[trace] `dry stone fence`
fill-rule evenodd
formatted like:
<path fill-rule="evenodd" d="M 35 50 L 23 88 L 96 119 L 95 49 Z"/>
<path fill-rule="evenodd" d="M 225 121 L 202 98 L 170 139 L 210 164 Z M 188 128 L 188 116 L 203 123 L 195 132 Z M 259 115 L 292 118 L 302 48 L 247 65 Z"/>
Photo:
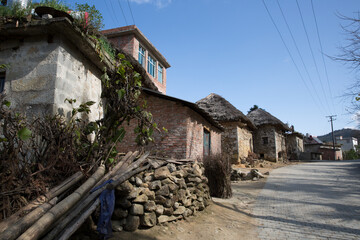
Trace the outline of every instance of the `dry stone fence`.
<path fill-rule="evenodd" d="M 211 200 L 208 186 L 207 184 L 208 180 L 204 175 L 204 169 L 202 163 L 195 162 L 182 165 L 176 165 L 171 163 L 157 169 L 147 170 L 140 173 L 132 177 L 117 187 L 115 192 L 116 198 L 116 203 L 112 223 L 114 232 L 123 230 L 130 231 L 134 231 L 140 227 L 152 227 L 157 224 L 182 219 L 194 214 L 197 211 L 202 211 L 205 207 L 209 205 Z"/>

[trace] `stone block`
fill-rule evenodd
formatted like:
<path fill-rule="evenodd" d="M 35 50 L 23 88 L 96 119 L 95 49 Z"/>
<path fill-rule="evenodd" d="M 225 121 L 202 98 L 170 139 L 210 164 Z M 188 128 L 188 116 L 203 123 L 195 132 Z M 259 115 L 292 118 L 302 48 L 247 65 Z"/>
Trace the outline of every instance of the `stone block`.
<path fill-rule="evenodd" d="M 154 178 L 158 180 L 161 180 L 167 178 L 171 176 L 171 174 L 169 170 L 166 166 L 158 168 L 154 172 Z"/>
<path fill-rule="evenodd" d="M 151 213 L 146 213 L 142 216 L 141 216 L 140 220 L 140 224 L 143 226 L 148 227 L 152 227 L 156 225 L 157 223 L 157 217 L 155 213 L 153 212 L 149 212 Z"/>
<path fill-rule="evenodd" d="M 113 214 L 113 219 L 119 220 L 127 217 L 128 215 L 128 211 L 125 209 L 119 208 L 115 208 Z"/>
<path fill-rule="evenodd" d="M 185 213 L 186 208 L 184 206 L 180 206 L 172 213 L 175 215 L 181 215 Z"/>
<path fill-rule="evenodd" d="M 162 223 L 166 222 L 175 221 L 177 218 L 174 216 L 170 216 L 162 215 L 158 217 L 158 223 Z"/>
<path fill-rule="evenodd" d="M 156 203 L 153 201 L 148 201 L 148 202 L 144 204 L 144 208 L 146 212 L 148 212 L 155 211 L 157 206 L 156 207 Z"/>
<path fill-rule="evenodd" d="M 129 215 L 126 219 L 126 225 L 125 223 L 124 228 L 126 231 L 130 231 L 132 232 L 138 229 L 140 225 L 140 218 L 139 216 Z"/>
<path fill-rule="evenodd" d="M 168 185 L 166 185 L 162 186 L 158 191 L 157 190 L 155 194 L 158 195 L 165 196 L 169 196 L 170 192 L 169 187 Z"/>
<path fill-rule="evenodd" d="M 153 190 L 157 190 L 161 188 L 162 185 L 160 180 L 155 180 L 157 181 L 150 182 L 149 185 L 149 189 Z"/>
<path fill-rule="evenodd" d="M 144 214 L 144 206 L 140 204 L 133 204 L 130 208 L 130 214 L 135 215 L 140 215 Z"/>
<path fill-rule="evenodd" d="M 148 201 L 148 197 L 144 194 L 141 194 L 137 196 L 133 201 L 135 203 L 144 203 Z"/>

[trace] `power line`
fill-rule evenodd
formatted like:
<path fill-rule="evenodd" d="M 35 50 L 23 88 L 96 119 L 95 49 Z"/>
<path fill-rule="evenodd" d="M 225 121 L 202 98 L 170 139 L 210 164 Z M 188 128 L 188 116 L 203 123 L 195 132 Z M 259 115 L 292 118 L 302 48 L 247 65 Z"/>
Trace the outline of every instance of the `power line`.
<path fill-rule="evenodd" d="M 282 41 L 282 42 L 286 49 L 297 71 L 300 77 L 309 93 L 312 98 L 314 103 L 317 105 L 321 112 L 322 111 L 324 110 L 320 107 L 319 106 L 315 100 L 314 96 L 313 95 L 305 81 L 294 59 L 283 37 L 272 16 L 264 0 L 262 0 L 264 6 L 271 20 L 271 21 L 276 29 Z"/>
<path fill-rule="evenodd" d="M 105 4 L 110 16 L 111 16 L 112 19 L 114 23 L 116 22 L 112 14 L 111 13 L 111 12 L 106 0 L 104 0 Z"/>
<path fill-rule="evenodd" d="M 123 10 L 122 5 L 121 6 L 120 0 L 117 1 L 119 5 L 123 16 L 125 21 L 126 25 L 128 25 L 126 17 Z"/>
<path fill-rule="evenodd" d="M 330 85 L 328 74 L 327 68 L 324 57 L 324 53 L 323 51 L 321 39 L 320 37 L 318 25 L 316 16 L 313 3 L 313 0 L 311 0 L 312 11 L 313 13 L 316 29 L 319 43 L 321 52 L 322 59 L 325 71 L 327 82 L 329 90 L 330 97 L 333 109 L 335 112 L 334 100 L 333 102 L 333 97 Z"/>
<path fill-rule="evenodd" d="M 130 5 L 129 0 L 127 0 L 128 6 L 129 7 L 132 18 L 134 25 L 136 25 L 133 14 L 132 9 Z"/>
<path fill-rule="evenodd" d="M 110 1 L 111 9 L 114 15 L 116 20 L 119 25 L 120 26 L 121 26 L 120 21 L 118 19 L 116 14 L 111 0 Z M 107 1 L 105 0 L 104 0 L 105 2 Z"/>
<path fill-rule="evenodd" d="M 311 45 L 309 37 L 304 21 L 302 13 L 299 5 L 298 0 L 296 0 L 297 6 L 301 19 L 302 24 L 306 35 L 307 40 L 310 50 L 312 57 L 316 70 L 320 83 L 325 99 L 326 104 L 328 108 L 328 111 L 331 112 L 327 99 L 326 95 L 322 82 L 318 68 L 314 55 Z"/>
<path fill-rule="evenodd" d="M 281 6 L 278 0 L 277 1 L 277 3 L 283 18 L 289 32 L 293 42 L 296 48 L 298 54 L 301 60 L 303 66 L 306 72 L 312 87 L 319 102 L 322 107 L 324 107 L 324 106 L 318 93 L 311 77 L 304 61 L 301 53 L 299 49 L 296 41 L 294 37 L 290 27 L 286 18 L 284 14 Z"/>

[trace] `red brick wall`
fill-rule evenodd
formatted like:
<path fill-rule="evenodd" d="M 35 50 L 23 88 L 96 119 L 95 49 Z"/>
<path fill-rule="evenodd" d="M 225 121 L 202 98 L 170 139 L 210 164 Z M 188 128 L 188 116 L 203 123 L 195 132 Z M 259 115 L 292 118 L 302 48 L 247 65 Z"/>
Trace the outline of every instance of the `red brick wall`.
<path fill-rule="evenodd" d="M 198 158 L 202 159 L 203 155 L 203 130 L 205 125 L 210 130 L 211 138 L 211 154 L 221 153 L 221 133 L 196 112 L 180 103 L 156 97 L 143 93 L 142 97 L 147 100 L 148 106 L 147 110 L 152 113 L 154 120 L 161 130 L 164 126 L 169 132 L 154 133 L 155 143 L 152 143 L 145 147 L 145 150 L 150 150 L 152 154 L 156 154 L 160 156 L 164 156 L 176 158 Z M 126 126 L 127 133 L 122 143 L 118 145 L 120 152 L 133 151 L 140 148 L 135 144 L 135 135 L 133 131 L 136 122 L 132 121 L 129 126 Z"/>
<path fill-rule="evenodd" d="M 135 37 L 132 33 L 131 35 L 121 36 L 113 38 L 109 38 L 108 40 L 117 47 L 124 50 L 126 52 L 131 55 L 137 59 L 139 57 L 135 56 L 134 55 L 134 51 L 135 47 L 134 45 L 135 41 Z"/>

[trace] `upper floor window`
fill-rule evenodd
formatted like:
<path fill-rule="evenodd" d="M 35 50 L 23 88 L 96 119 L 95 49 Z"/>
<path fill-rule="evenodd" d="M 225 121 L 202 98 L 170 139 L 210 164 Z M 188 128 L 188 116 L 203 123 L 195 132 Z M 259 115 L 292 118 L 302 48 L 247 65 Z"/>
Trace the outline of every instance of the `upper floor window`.
<path fill-rule="evenodd" d="M 145 53 L 146 51 L 143 47 L 139 46 L 138 59 L 139 63 L 144 67 L 145 67 L 145 60 L 146 62 Z"/>
<path fill-rule="evenodd" d="M 5 83 L 5 77 L 6 73 L 4 72 L 0 72 L 0 93 L 3 92 Z"/>
<path fill-rule="evenodd" d="M 148 59 L 147 70 L 148 73 L 155 78 L 155 74 L 156 62 L 150 55 L 148 55 Z"/>
<path fill-rule="evenodd" d="M 163 68 L 159 63 L 158 68 L 158 80 L 161 84 L 163 81 Z"/>
<path fill-rule="evenodd" d="M 268 137 L 263 137 L 262 140 L 264 145 L 267 145 L 268 143 Z"/>

